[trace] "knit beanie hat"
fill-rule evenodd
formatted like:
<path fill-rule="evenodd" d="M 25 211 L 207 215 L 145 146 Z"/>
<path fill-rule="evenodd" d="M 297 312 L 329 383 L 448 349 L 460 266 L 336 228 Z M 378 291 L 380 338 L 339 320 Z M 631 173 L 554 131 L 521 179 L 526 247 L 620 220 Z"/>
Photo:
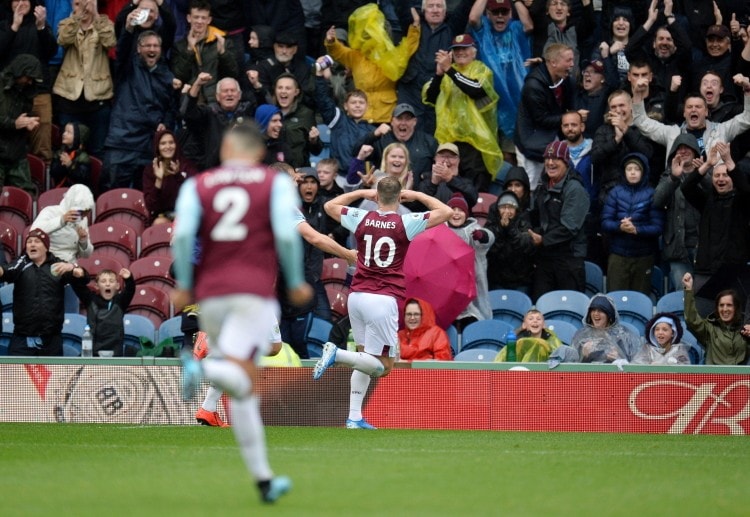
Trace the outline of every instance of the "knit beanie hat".
<path fill-rule="evenodd" d="M 24 242 L 27 242 L 29 238 L 34 237 L 40 239 L 43 243 L 48 252 L 50 248 L 50 239 L 47 233 L 42 230 L 38 228 L 34 228 L 29 231 Z"/>
<path fill-rule="evenodd" d="M 447 204 L 451 208 L 458 208 L 464 212 L 468 218 L 470 214 L 468 204 L 464 197 L 461 193 L 454 193 L 450 199 Z"/>
<path fill-rule="evenodd" d="M 276 106 L 269 104 L 263 104 L 257 107 L 255 114 L 255 120 L 260 127 L 262 132 L 266 131 L 271 120 L 274 115 L 281 112 L 280 108 Z"/>
<path fill-rule="evenodd" d="M 547 145 L 543 157 L 545 159 L 549 158 L 553 158 L 560 159 L 566 162 L 566 163 L 570 161 L 568 146 L 565 141 L 556 140 Z"/>
<path fill-rule="evenodd" d="M 500 207 L 506 205 L 514 206 L 517 210 L 519 207 L 519 201 L 517 197 L 513 192 L 509 191 L 504 191 L 500 196 L 497 202 L 497 206 Z"/>

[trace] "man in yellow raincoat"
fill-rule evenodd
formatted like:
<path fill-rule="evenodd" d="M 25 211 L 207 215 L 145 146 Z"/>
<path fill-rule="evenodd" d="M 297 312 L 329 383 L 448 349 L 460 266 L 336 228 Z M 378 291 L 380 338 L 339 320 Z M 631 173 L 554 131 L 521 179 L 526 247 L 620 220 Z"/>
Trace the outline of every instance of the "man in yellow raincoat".
<path fill-rule="evenodd" d="M 458 145 L 462 159 L 462 176 L 471 178 L 480 192 L 486 192 L 503 164 L 503 155 L 497 140 L 497 111 L 498 96 L 493 86 L 493 74 L 488 67 L 476 59 L 477 51 L 473 38 L 466 33 L 453 38 L 450 51 L 439 50 L 436 54 L 436 75 L 423 89 L 423 103 L 435 106 L 437 125 L 435 136 L 439 143 L 453 142 Z"/>

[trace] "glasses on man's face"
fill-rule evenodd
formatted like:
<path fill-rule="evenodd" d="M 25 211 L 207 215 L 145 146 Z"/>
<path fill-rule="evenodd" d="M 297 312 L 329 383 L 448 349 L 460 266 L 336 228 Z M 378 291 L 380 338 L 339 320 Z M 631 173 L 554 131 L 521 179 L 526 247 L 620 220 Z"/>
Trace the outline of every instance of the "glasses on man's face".
<path fill-rule="evenodd" d="M 406 318 L 419 318 L 421 317 L 421 313 L 409 312 L 405 313 L 405 315 Z"/>
<path fill-rule="evenodd" d="M 496 9 L 494 10 L 490 10 L 489 13 L 494 16 L 506 16 L 510 15 L 510 9 Z"/>

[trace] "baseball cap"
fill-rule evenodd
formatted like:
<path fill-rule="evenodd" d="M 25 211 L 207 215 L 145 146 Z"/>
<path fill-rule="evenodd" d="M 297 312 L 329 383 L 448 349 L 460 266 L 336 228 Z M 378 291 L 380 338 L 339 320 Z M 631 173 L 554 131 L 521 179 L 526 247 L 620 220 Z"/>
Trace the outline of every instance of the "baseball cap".
<path fill-rule="evenodd" d="M 582 71 L 586 69 L 587 67 L 591 66 L 597 73 L 604 74 L 604 63 L 600 60 L 597 59 L 593 60 L 587 60 L 583 61 L 581 68 Z"/>
<path fill-rule="evenodd" d="M 706 38 L 713 37 L 725 38 L 729 38 L 731 34 L 729 28 L 723 25 L 712 25 L 708 27 L 706 34 Z"/>
<path fill-rule="evenodd" d="M 416 116 L 416 113 L 413 107 L 409 104 L 405 103 L 401 103 L 396 106 L 393 112 L 393 117 L 399 117 L 405 113 L 409 113 L 414 116 Z"/>
<path fill-rule="evenodd" d="M 547 145 L 543 157 L 545 159 L 550 158 L 554 158 L 563 160 L 566 162 L 570 162 L 569 155 L 568 144 L 564 141 L 557 140 Z"/>
<path fill-rule="evenodd" d="M 467 34 L 461 34 L 454 37 L 451 43 L 451 49 L 454 48 L 468 47 L 475 46 L 475 42 L 471 35 Z"/>
<path fill-rule="evenodd" d="M 488 0 L 486 4 L 486 9 L 489 11 L 493 11 L 503 9 L 511 9 L 511 4 L 510 0 Z"/>
<path fill-rule="evenodd" d="M 458 156 L 460 155 L 459 152 L 458 148 L 455 144 L 451 143 L 444 143 L 439 145 L 436 151 L 436 154 L 441 152 L 442 151 L 448 151 Z"/>
<path fill-rule="evenodd" d="M 284 32 L 277 33 L 275 37 L 274 42 L 275 43 L 281 44 L 289 46 L 294 46 L 298 45 L 298 43 L 296 35 L 290 31 L 282 31 Z"/>
<path fill-rule="evenodd" d="M 312 167 L 301 167 L 296 170 L 301 176 L 303 180 L 308 177 L 312 177 L 319 182 L 318 174 L 316 169 Z"/>

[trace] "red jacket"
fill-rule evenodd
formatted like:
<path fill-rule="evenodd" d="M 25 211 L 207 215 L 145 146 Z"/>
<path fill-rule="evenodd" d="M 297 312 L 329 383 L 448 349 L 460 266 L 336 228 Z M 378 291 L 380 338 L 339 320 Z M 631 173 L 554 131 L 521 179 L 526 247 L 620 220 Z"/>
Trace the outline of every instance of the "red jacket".
<path fill-rule="evenodd" d="M 430 304 L 423 300 L 415 298 L 407 300 L 406 304 L 415 301 L 421 306 L 422 316 L 420 326 L 413 330 L 405 328 L 398 332 L 400 347 L 400 355 L 402 360 L 452 360 L 453 358 L 449 339 L 445 331 L 436 325 L 435 313 Z"/>

